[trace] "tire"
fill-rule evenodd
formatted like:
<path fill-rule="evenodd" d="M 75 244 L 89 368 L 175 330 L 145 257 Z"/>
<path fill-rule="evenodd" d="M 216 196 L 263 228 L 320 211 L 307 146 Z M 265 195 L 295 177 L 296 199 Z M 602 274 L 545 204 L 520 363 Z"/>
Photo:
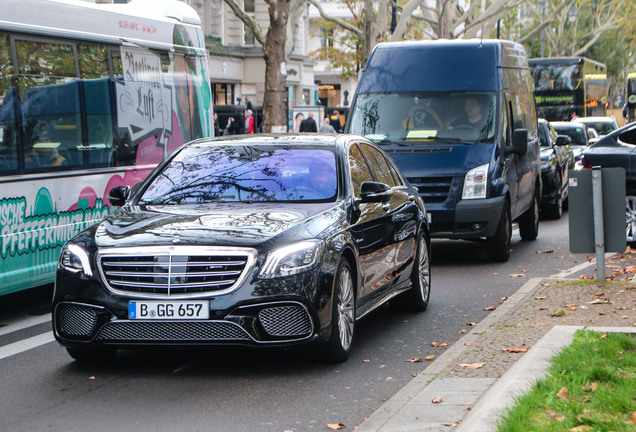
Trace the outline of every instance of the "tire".
<path fill-rule="evenodd" d="M 510 211 L 508 202 L 506 201 L 496 232 L 493 236 L 486 239 L 486 246 L 489 259 L 494 262 L 504 262 L 508 261 L 510 254 L 510 247 L 512 232 L 512 226 L 510 216 Z"/>
<path fill-rule="evenodd" d="M 390 302 L 390 306 L 396 310 L 402 311 L 421 312 L 426 310 L 429 302 L 430 294 L 430 279 L 431 275 L 430 268 L 430 256 L 428 239 L 423 235 L 419 235 L 416 257 L 411 276 L 412 288 L 394 298 Z"/>
<path fill-rule="evenodd" d="M 109 361 L 113 358 L 117 351 L 117 348 L 107 347 L 79 347 L 67 347 L 66 349 L 69 355 L 78 362 L 87 363 L 104 363 Z"/>
<path fill-rule="evenodd" d="M 350 264 L 346 259 L 342 259 L 338 265 L 335 277 L 332 304 L 331 333 L 324 352 L 326 360 L 334 362 L 341 362 L 347 360 L 352 346 L 355 333 L 355 289 Z"/>
<path fill-rule="evenodd" d="M 536 189 L 533 202 L 528 210 L 519 218 L 518 222 L 521 239 L 527 241 L 536 239 L 538 235 L 539 225 L 539 191 Z"/>
<path fill-rule="evenodd" d="M 555 198 L 555 202 L 548 204 L 545 208 L 545 212 L 547 217 L 551 219 L 559 219 L 562 217 L 563 209 L 563 203 L 562 198 L 563 192 L 561 189 L 562 177 L 560 173 L 561 172 L 557 172 L 556 180 L 556 184 L 559 185 L 559 190 L 558 190 Z"/>
<path fill-rule="evenodd" d="M 636 247 L 636 194 L 632 191 L 628 191 L 626 198 L 626 238 L 627 244 L 631 247 Z"/>

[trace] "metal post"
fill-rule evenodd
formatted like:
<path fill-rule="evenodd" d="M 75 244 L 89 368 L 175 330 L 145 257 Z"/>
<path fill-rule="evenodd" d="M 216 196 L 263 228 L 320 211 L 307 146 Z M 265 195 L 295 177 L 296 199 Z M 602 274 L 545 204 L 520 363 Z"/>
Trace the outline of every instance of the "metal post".
<path fill-rule="evenodd" d="M 592 174 L 593 209 L 594 219 L 594 230 L 595 246 L 597 270 L 597 281 L 605 281 L 605 260 L 604 256 L 605 250 L 604 227 L 603 214 L 602 174 L 601 167 L 593 167 Z"/>

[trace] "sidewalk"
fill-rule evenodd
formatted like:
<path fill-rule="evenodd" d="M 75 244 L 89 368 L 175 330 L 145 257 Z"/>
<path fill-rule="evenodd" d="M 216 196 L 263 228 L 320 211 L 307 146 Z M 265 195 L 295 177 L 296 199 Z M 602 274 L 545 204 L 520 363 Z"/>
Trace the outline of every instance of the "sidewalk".
<path fill-rule="evenodd" d="M 587 279 L 541 278 L 531 279 L 456 343 L 448 349 L 408 384 L 355 429 L 359 432 L 423 432 L 436 431 L 481 432 L 494 431 L 498 415 L 545 373 L 550 358 L 570 343 L 577 328 L 636 333 L 636 282 L 632 282 L 636 268 L 636 254 L 627 253 L 617 255 L 606 261 L 607 275 L 615 277 L 614 281 L 602 283 Z M 589 272 L 594 275 L 594 267 L 590 267 Z"/>

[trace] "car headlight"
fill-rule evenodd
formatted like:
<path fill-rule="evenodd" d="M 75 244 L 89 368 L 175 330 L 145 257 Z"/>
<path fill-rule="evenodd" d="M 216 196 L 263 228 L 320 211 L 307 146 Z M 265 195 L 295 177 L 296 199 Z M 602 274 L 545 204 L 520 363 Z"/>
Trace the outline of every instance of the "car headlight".
<path fill-rule="evenodd" d="M 262 278 L 270 278 L 286 276 L 296 274 L 310 270 L 316 267 L 320 262 L 322 258 L 324 250 L 324 242 L 321 240 L 308 240 L 282 247 L 269 253 L 259 275 Z"/>
<path fill-rule="evenodd" d="M 462 199 L 471 199 L 486 198 L 487 179 L 489 164 L 485 164 L 471 170 L 466 174 L 462 194 Z"/>
<path fill-rule="evenodd" d="M 78 245 L 70 244 L 63 248 L 60 258 L 60 263 L 61 267 L 70 272 L 76 274 L 80 272 L 87 276 L 92 276 L 93 274 L 90 264 L 88 253 Z"/>

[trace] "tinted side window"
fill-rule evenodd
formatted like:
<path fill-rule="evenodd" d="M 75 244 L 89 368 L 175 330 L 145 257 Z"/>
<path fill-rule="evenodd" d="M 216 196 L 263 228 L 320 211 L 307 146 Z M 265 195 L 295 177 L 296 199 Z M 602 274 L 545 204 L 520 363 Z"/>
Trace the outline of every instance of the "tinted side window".
<path fill-rule="evenodd" d="M 349 163 L 353 188 L 354 197 L 360 197 L 360 187 L 363 182 L 368 181 L 373 181 L 373 177 L 365 160 L 359 148 L 354 144 L 349 151 Z"/>
<path fill-rule="evenodd" d="M 621 134 L 618 139 L 622 143 L 624 143 L 632 145 L 636 145 L 636 128 L 627 131 Z"/>
<path fill-rule="evenodd" d="M 375 181 L 387 184 L 392 187 L 396 186 L 396 184 L 387 162 L 382 154 L 374 148 L 366 144 L 361 144 L 360 147 L 368 163 Z"/>

